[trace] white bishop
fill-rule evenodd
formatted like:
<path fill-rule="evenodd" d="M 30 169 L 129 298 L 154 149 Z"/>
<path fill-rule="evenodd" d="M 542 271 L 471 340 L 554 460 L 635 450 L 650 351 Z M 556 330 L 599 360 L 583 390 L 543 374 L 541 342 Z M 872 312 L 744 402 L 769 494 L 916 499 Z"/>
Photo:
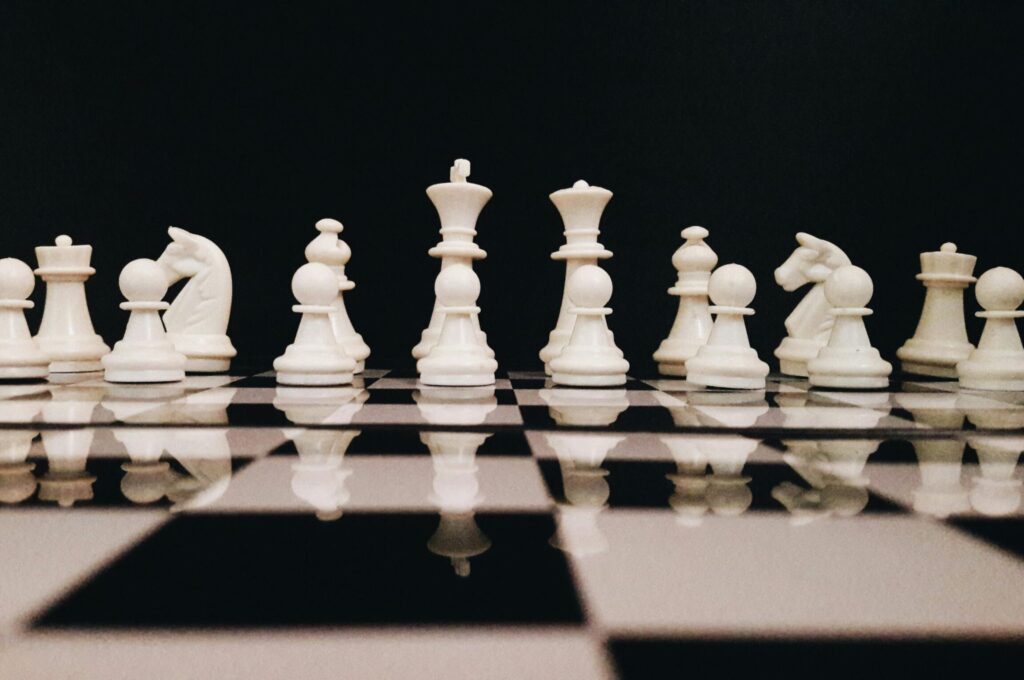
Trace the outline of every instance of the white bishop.
<path fill-rule="evenodd" d="M 338 280 L 338 291 L 332 304 L 334 311 L 329 315 L 336 338 L 351 358 L 356 362 L 355 373 L 361 373 L 364 369 L 366 360 L 371 350 L 355 330 L 347 312 L 343 296 L 344 292 L 352 290 L 357 285 L 346 276 L 345 268 L 351 256 L 351 248 L 338 236 L 343 230 L 343 226 L 339 221 L 332 219 L 321 219 L 316 224 L 316 229 L 321 233 L 305 248 L 305 255 L 308 261 L 325 264 L 335 272 Z"/>

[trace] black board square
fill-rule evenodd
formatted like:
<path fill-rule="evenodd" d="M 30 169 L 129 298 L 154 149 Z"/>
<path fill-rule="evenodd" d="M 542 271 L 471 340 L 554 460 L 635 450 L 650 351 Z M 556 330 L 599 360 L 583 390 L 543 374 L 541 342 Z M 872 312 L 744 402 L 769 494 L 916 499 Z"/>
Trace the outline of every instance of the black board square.
<path fill-rule="evenodd" d="M 269 628 L 303 626 L 383 626 L 396 625 L 581 624 L 583 615 L 564 555 L 547 543 L 556 528 L 549 514 L 475 515 L 476 524 L 492 544 L 483 552 L 469 558 L 469 574 L 458 576 L 447 554 L 484 548 L 484 541 L 465 526 L 440 537 L 437 514 L 348 514 L 330 523 L 306 515 L 193 515 L 178 517 L 49 609 L 34 624 L 36 628 L 97 629 Z M 427 546 L 447 546 L 436 555 Z"/>
<path fill-rule="evenodd" d="M 1017 665 L 1024 648 L 1020 641 L 1006 640 L 878 639 L 864 638 L 829 640 L 778 637 L 774 638 L 696 639 L 611 639 L 609 646 L 620 680 L 635 680 L 662 677 L 667 669 L 685 668 L 690 676 L 733 677 L 759 677 L 767 669 L 783 669 L 787 678 L 817 677 L 823 668 L 842 668 L 844 677 L 867 677 L 911 667 L 916 673 L 929 672 L 941 677 L 973 676 L 985 668 L 1005 668 Z"/>
<path fill-rule="evenodd" d="M 1008 518 L 959 518 L 952 520 L 953 524 L 962 530 L 974 536 L 1015 554 L 1019 557 L 1024 558 L 1024 517 L 1017 517 Z"/>

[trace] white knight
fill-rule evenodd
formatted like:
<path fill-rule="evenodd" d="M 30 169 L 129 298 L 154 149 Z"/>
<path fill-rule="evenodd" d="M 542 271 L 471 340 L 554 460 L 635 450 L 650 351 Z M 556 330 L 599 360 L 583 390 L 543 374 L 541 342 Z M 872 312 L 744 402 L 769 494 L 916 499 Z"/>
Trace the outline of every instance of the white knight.
<path fill-rule="evenodd" d="M 165 273 L 169 286 L 183 279 L 189 279 L 163 315 L 163 321 L 168 335 L 177 350 L 187 356 L 186 371 L 191 372 L 226 372 L 232 359 L 237 353 L 226 333 L 231 310 L 232 296 L 232 281 L 229 263 L 220 248 L 207 238 L 176 227 L 169 227 L 168 232 L 172 240 L 157 261 Z"/>
<path fill-rule="evenodd" d="M 836 268 L 851 264 L 850 259 L 840 248 L 831 243 L 800 231 L 796 236 L 798 246 L 782 265 L 775 270 L 775 280 L 786 292 L 792 292 L 809 283 L 814 284 L 808 292 L 785 321 L 787 335 L 773 353 L 780 360 L 780 371 L 786 375 L 807 376 L 807 362 L 816 357 L 819 351 L 827 344 L 834 321 L 823 288 L 823 283 Z"/>

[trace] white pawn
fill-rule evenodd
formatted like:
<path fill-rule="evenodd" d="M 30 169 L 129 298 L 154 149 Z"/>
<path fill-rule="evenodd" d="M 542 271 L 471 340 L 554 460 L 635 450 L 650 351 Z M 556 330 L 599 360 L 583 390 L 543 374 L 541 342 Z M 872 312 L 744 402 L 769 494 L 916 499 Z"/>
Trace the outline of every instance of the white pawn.
<path fill-rule="evenodd" d="M 356 361 L 355 373 L 360 373 L 364 370 L 366 358 L 370 355 L 370 349 L 359 333 L 355 331 L 346 309 L 343 296 L 344 292 L 352 290 L 356 284 L 346 276 L 345 267 L 351 257 L 351 248 L 338 236 L 343 230 L 343 226 L 339 221 L 327 218 L 319 220 L 315 226 L 321 233 L 305 248 L 305 256 L 309 262 L 318 262 L 329 266 L 336 274 L 338 281 L 338 291 L 332 304 L 334 311 L 329 315 L 337 340 L 344 348 L 347 354 Z"/>
<path fill-rule="evenodd" d="M 293 276 L 291 284 L 293 295 L 299 304 L 293 306 L 291 310 L 302 315 L 294 342 L 287 347 L 285 353 L 274 361 L 277 383 L 287 385 L 320 386 L 348 384 L 352 382 L 356 363 L 338 342 L 331 324 L 330 315 L 335 309 L 332 304 L 337 296 L 339 278 L 326 264 L 308 263 L 299 268 Z"/>
<path fill-rule="evenodd" d="M 101 362 L 105 370 L 104 377 L 108 383 L 148 383 L 175 382 L 184 380 L 186 357 L 175 349 L 173 344 L 166 334 L 159 312 L 170 307 L 163 299 L 168 289 L 167 279 L 163 269 L 152 259 L 136 259 L 125 266 L 119 277 L 119 287 L 126 300 L 119 306 L 130 313 L 123 339 L 115 344 L 112 352 L 102 357 Z"/>
<path fill-rule="evenodd" d="M 0 259 L 0 379 L 46 378 L 49 373 L 49 359 L 32 337 L 25 316 L 25 309 L 33 308 L 34 304 L 28 300 L 35 286 L 35 279 L 30 267 L 22 261 L 12 258 Z"/>
<path fill-rule="evenodd" d="M 1024 349 L 1015 320 L 1024 315 L 1018 308 L 1024 301 L 1024 279 L 1017 271 L 1004 267 L 997 267 L 985 272 L 978 280 L 975 287 L 976 298 L 985 311 L 977 312 L 976 316 L 985 319 L 985 326 L 977 348 L 964 360 L 956 365 L 960 386 L 968 389 L 1017 391 L 1024 390 Z"/>
<path fill-rule="evenodd" d="M 810 386 L 821 387 L 870 389 L 888 387 L 892 367 L 871 344 L 863 318 L 873 312 L 866 307 L 873 294 L 873 283 L 867 271 L 853 265 L 845 265 L 834 270 L 824 282 L 825 297 L 831 307 L 830 313 L 835 319 L 828 343 L 807 365 Z"/>
<path fill-rule="evenodd" d="M 567 286 L 568 297 L 573 306 L 566 311 L 575 316 L 575 322 L 568 342 L 559 355 L 550 361 L 553 383 L 561 385 L 584 386 L 612 386 L 625 384 L 629 365 L 612 339 L 605 318 L 613 311 L 605 306 L 612 296 L 613 286 L 610 276 L 598 266 L 588 264 L 578 268 L 569 279 Z"/>
<path fill-rule="evenodd" d="M 697 354 L 686 362 L 686 381 L 703 386 L 742 389 L 765 389 L 769 366 L 759 359 L 757 353 L 750 345 L 743 317 L 755 313 L 748 306 L 756 294 L 756 280 L 748 269 L 738 264 L 726 264 L 713 272 L 708 283 L 709 296 L 714 304 L 709 311 L 716 315 L 707 343 L 699 348 Z"/>
<path fill-rule="evenodd" d="M 708 279 L 718 260 L 717 254 L 703 241 L 710 234 L 704 227 L 692 226 L 680 232 L 686 242 L 673 254 L 672 262 L 678 273 L 676 284 L 668 290 L 668 294 L 679 297 L 678 311 L 668 337 L 662 341 L 653 357 L 658 364 L 659 373 L 666 375 L 685 376 L 686 372 L 685 364 L 707 340 L 713 322 L 708 305 Z"/>
<path fill-rule="evenodd" d="M 426 385 L 447 386 L 480 386 L 494 384 L 497 362 L 490 357 L 485 346 L 480 343 L 475 318 L 480 311 L 476 304 L 480 291 L 479 278 L 467 264 L 452 264 L 441 270 L 436 279 L 434 288 L 443 320 L 437 341 L 417 363 L 417 370 L 420 375 L 420 382 Z"/>

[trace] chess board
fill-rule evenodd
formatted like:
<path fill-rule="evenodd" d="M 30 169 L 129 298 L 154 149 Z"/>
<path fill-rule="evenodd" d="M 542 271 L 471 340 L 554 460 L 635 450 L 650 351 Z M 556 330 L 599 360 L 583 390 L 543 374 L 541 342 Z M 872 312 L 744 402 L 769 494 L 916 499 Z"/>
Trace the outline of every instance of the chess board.
<path fill-rule="evenodd" d="M 681 380 L 633 377 L 623 389 L 555 388 L 541 373 L 509 372 L 492 388 L 428 388 L 401 371 L 368 370 L 351 388 L 279 388 L 266 371 L 197 377 L 169 386 L 110 385 L 94 374 L 0 387 L 0 678 L 589 678 L 644 678 L 706 670 L 718 673 L 770 667 L 807 675 L 841 665 L 867 674 L 894 663 L 917 669 L 972 670 L 1020 659 L 1024 646 L 1024 512 L 1019 456 L 1024 447 L 1024 394 L 959 391 L 952 382 L 901 379 L 887 392 L 817 391 L 797 379 L 773 377 L 764 392 L 701 390 Z"/>

